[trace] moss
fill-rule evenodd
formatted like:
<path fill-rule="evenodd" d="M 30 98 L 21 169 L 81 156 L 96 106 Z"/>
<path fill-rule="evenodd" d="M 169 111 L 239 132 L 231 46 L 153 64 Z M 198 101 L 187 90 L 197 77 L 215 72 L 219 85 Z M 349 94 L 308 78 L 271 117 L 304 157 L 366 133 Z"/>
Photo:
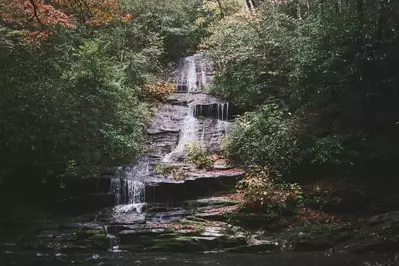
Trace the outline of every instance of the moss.
<path fill-rule="evenodd" d="M 155 169 L 154 169 L 157 174 L 162 176 L 171 178 L 175 180 L 182 180 L 186 179 L 188 175 L 184 169 L 183 166 L 175 165 L 173 165 L 159 164 L 155 166 Z"/>
<path fill-rule="evenodd" d="M 151 247 L 148 247 L 147 250 L 162 251 L 180 252 L 199 251 L 206 250 L 206 245 L 205 245 L 194 239 L 188 236 L 176 236 L 172 238 L 162 239 L 153 239 Z"/>
<path fill-rule="evenodd" d="M 309 225 L 300 226 L 289 229 L 279 234 L 279 239 L 284 242 L 288 243 L 291 248 L 298 251 L 321 250 L 331 247 L 337 244 L 350 239 L 354 236 L 353 229 L 347 224 L 307 224 Z"/>

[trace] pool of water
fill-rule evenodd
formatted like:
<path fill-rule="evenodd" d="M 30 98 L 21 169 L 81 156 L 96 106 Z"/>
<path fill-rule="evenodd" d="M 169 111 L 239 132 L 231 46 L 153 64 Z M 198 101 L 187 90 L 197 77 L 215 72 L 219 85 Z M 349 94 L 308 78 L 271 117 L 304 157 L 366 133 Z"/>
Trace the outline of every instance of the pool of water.
<path fill-rule="evenodd" d="M 397 265 L 394 256 L 382 255 L 327 255 L 323 253 L 276 253 L 263 255 L 251 254 L 228 254 L 224 253 L 214 254 L 203 254 L 189 253 L 183 254 L 171 253 L 167 254 L 145 253 L 111 252 L 95 252 L 97 251 L 79 252 L 70 251 L 67 253 L 61 253 L 51 252 L 44 250 L 13 250 L 3 250 L 0 256 L 0 265 L 5 266 L 13 265 L 30 266 L 36 265 L 41 266 L 87 265 L 110 266 L 126 266 L 130 265 L 151 266 L 189 266 L 211 265 L 230 266 L 264 266 L 301 265 L 305 265 L 309 266 L 316 265 L 324 266 L 333 265 L 341 266 L 350 265 L 378 266 L 383 265 Z"/>

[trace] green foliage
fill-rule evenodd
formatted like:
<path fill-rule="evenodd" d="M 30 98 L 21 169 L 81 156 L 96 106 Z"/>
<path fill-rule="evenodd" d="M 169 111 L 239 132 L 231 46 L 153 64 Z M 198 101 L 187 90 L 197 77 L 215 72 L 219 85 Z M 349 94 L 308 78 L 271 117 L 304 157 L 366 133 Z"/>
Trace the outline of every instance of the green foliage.
<path fill-rule="evenodd" d="M 392 1 L 378 1 L 366 0 L 363 5 L 342 0 L 340 7 L 328 1 L 312 6 L 309 11 L 302 1 L 298 6 L 291 3 L 277 5 L 266 1 L 254 14 L 236 14 L 226 17 L 211 28 L 212 36 L 203 44 L 209 48 L 217 69 L 212 90 L 214 94 L 227 99 L 244 111 L 250 111 L 240 117 L 232 131 L 226 150 L 233 159 L 244 165 L 262 165 L 268 168 L 272 176 L 280 176 L 294 172 L 299 164 L 310 167 L 324 165 L 340 164 L 344 166 L 362 165 L 369 160 L 393 163 L 399 156 L 398 128 L 399 108 L 395 101 L 399 93 L 397 76 L 393 70 L 399 67 L 399 53 L 395 46 L 399 45 L 399 35 L 395 29 L 399 24 L 394 18 L 399 9 L 399 4 Z"/>
<path fill-rule="evenodd" d="M 1 115 L 1 139 L 0 144 L 3 155 L 7 155 L 2 162 L 3 175 L 19 174 L 22 169 L 38 176 L 69 174 L 83 174 L 94 170 L 100 165 L 105 166 L 133 159 L 143 150 L 145 108 L 138 100 L 138 93 L 128 81 L 123 64 L 119 63 L 108 51 L 111 42 L 95 38 L 84 38 L 65 32 L 55 37 L 46 44 L 48 49 L 46 53 L 38 53 L 22 49 L 12 51 L 1 60 L 0 71 L 3 85 L 1 101 L 3 108 Z"/>
<path fill-rule="evenodd" d="M 220 147 L 220 151 L 221 155 L 225 158 L 231 158 L 234 156 L 232 152 L 232 140 L 231 138 L 227 136 L 223 136 L 221 140 Z"/>
<path fill-rule="evenodd" d="M 289 114 L 285 114 L 276 104 L 269 104 L 260 107 L 256 112 L 249 112 L 237 119 L 231 133 L 229 143 L 227 148 L 235 160 L 245 166 L 258 165 L 265 165 L 272 172 L 276 175 L 280 176 L 286 173 L 296 164 L 300 163 L 302 158 L 299 156 L 300 150 L 299 143 L 293 131 L 293 126 L 294 120 Z"/>
<path fill-rule="evenodd" d="M 165 177 L 169 177 L 175 180 L 183 180 L 187 178 L 187 174 L 184 169 L 183 166 L 177 165 L 158 164 L 158 165 L 155 166 L 155 169 L 154 169 L 157 174 Z"/>
<path fill-rule="evenodd" d="M 252 166 L 247 172 L 243 180 L 239 181 L 238 188 L 243 195 L 244 199 L 244 207 L 251 210 L 264 210 L 275 213 L 281 214 L 294 212 L 296 208 L 303 205 L 304 198 L 300 186 L 297 184 L 290 184 L 278 182 L 278 180 L 272 178 L 272 174 L 266 167 Z"/>
<path fill-rule="evenodd" d="M 213 92 L 217 95 L 228 99 L 238 107 L 246 109 L 251 109 L 275 96 L 283 96 L 284 90 L 288 81 L 288 66 L 292 57 L 292 52 L 289 47 L 290 41 L 296 33 L 291 29 L 295 27 L 294 20 L 286 15 L 278 13 L 271 9 L 266 9 L 263 14 L 252 17 L 247 14 L 238 14 L 228 18 L 216 25 L 213 29 L 214 34 L 206 41 L 206 46 L 210 48 L 211 55 L 215 61 L 218 70 L 215 77 Z"/>
<path fill-rule="evenodd" d="M 195 142 L 191 142 L 193 143 L 190 143 L 185 147 L 187 152 L 187 162 L 191 163 L 202 169 L 211 169 L 213 164 L 213 160 L 208 150 L 203 144 Z"/>
<path fill-rule="evenodd" d="M 192 0 L 173 0 L 169 1 L 159 0 L 150 1 L 130 0 L 123 0 L 123 7 L 127 10 L 131 10 L 134 15 L 134 21 L 141 26 L 141 34 L 145 34 L 156 35 L 162 39 L 162 46 L 164 53 L 161 59 L 163 63 L 176 60 L 185 54 L 192 54 L 197 50 L 198 46 L 203 38 L 209 35 L 207 27 L 212 20 L 212 16 L 206 10 L 198 1 Z"/>

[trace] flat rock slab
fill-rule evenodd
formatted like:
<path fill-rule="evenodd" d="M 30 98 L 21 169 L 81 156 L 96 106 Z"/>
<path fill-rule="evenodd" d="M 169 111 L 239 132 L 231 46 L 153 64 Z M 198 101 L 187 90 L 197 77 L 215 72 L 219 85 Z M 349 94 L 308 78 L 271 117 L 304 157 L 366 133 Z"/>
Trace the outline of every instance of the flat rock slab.
<path fill-rule="evenodd" d="M 214 250 L 220 248 L 228 248 L 245 245 L 247 243 L 245 234 L 238 229 L 223 222 L 216 222 L 192 220 L 188 219 L 183 220 L 160 225 L 156 223 L 146 225 L 133 230 L 123 230 L 116 235 L 120 238 L 121 248 L 129 250 L 145 250 L 149 251 L 153 250 L 162 251 L 199 251 Z"/>
<path fill-rule="evenodd" d="M 200 171 L 192 172 L 188 178 L 185 179 L 187 180 L 192 180 L 198 178 L 206 178 L 235 177 L 241 177 L 245 172 L 244 170 L 240 169 L 231 169 L 227 170 L 220 170 L 204 171 Z"/>
<path fill-rule="evenodd" d="M 151 183 L 146 188 L 146 202 L 164 202 L 162 203 L 180 202 L 197 198 L 213 196 L 219 193 L 225 192 L 229 192 L 234 189 L 237 182 L 242 178 L 244 171 L 237 169 L 231 169 L 233 170 L 215 171 L 200 171 L 191 173 L 185 180 L 176 180 L 164 178 Z"/>
<path fill-rule="evenodd" d="M 200 105 L 201 104 L 216 104 L 222 102 L 213 96 L 207 94 L 201 93 L 171 93 L 166 100 L 166 102 L 175 105 L 187 105 L 191 103 Z"/>
<path fill-rule="evenodd" d="M 154 117 L 153 117 L 149 126 L 148 133 L 151 134 L 163 133 L 172 132 L 177 132 L 177 133 L 181 130 L 184 116 L 187 115 L 188 107 L 166 104 L 159 107 L 156 111 Z"/>
<path fill-rule="evenodd" d="M 219 159 L 215 161 L 213 165 L 214 170 L 229 170 L 233 169 L 233 167 L 227 160 L 223 159 Z"/>

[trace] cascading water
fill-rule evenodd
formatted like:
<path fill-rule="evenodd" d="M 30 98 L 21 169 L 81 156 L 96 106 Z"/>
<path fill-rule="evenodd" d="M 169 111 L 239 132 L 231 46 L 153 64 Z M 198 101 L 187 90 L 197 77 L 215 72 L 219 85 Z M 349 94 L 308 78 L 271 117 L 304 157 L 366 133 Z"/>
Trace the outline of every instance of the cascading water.
<path fill-rule="evenodd" d="M 172 162 L 174 159 L 174 155 L 178 155 L 182 153 L 184 150 L 186 145 L 191 142 L 198 141 L 199 127 L 198 119 L 194 117 L 195 110 L 196 106 L 194 105 L 189 105 L 188 110 L 186 114 L 182 125 L 182 129 L 179 136 L 178 144 L 175 149 L 171 152 L 165 155 L 162 161 L 165 162 Z"/>
<path fill-rule="evenodd" d="M 218 118 L 217 125 L 218 131 L 222 132 L 225 134 L 227 134 L 229 130 L 230 126 L 229 119 L 229 104 L 227 101 L 226 103 L 222 103 L 218 104 L 217 117 Z"/>
<path fill-rule="evenodd" d="M 228 121 L 229 119 L 229 103 L 227 102 L 225 103 L 219 103 L 217 106 L 217 119 L 221 121 Z"/>
<path fill-rule="evenodd" d="M 138 161 L 138 163 L 133 166 L 129 166 L 125 169 L 121 170 L 119 176 L 111 180 L 111 191 L 115 196 L 115 202 L 116 206 L 113 208 L 111 218 L 117 223 L 123 222 L 124 223 L 133 223 L 145 220 L 145 216 L 142 212 L 143 208 L 145 205 L 145 188 L 146 190 L 145 180 L 149 174 L 149 160 L 143 159 Z M 119 238 L 109 232 L 108 228 L 106 225 L 104 229 L 109 240 L 110 246 L 109 250 L 113 252 L 119 252 Z"/>
<path fill-rule="evenodd" d="M 180 60 L 175 78 L 176 90 L 178 92 L 196 92 L 200 91 L 203 86 L 209 83 L 209 77 L 208 77 L 210 70 L 212 67 L 210 63 L 203 54 L 194 54 L 196 55 L 185 57 Z"/>
<path fill-rule="evenodd" d="M 211 136 L 205 131 L 207 130 L 205 122 L 197 118 L 206 116 L 203 111 L 206 111 L 210 116 L 212 113 L 212 107 L 216 104 L 217 120 L 216 129 L 223 134 L 227 132 L 229 125 L 229 103 L 214 103 L 209 105 L 209 103 L 204 103 L 205 106 L 195 101 L 189 104 L 188 109 L 183 121 L 179 136 L 178 143 L 174 150 L 164 156 L 162 160 L 164 162 L 172 162 L 178 160 L 184 153 L 185 146 L 191 142 L 198 142 L 205 143 L 206 135 Z M 204 54 L 197 54 L 192 56 L 186 57 L 180 60 L 175 79 L 177 92 L 186 92 L 188 93 L 199 92 L 203 86 L 209 84 L 213 67 L 211 63 Z M 204 106 L 209 108 L 209 110 L 203 110 Z"/>
<path fill-rule="evenodd" d="M 145 160 L 142 160 L 132 167 L 129 167 L 122 172 L 119 177 L 115 178 L 111 181 L 111 193 L 115 193 L 115 201 L 116 205 L 114 209 L 116 213 L 126 212 L 134 210 L 138 213 L 141 213 L 145 200 L 145 185 L 144 181 L 148 173 L 149 162 Z"/>

